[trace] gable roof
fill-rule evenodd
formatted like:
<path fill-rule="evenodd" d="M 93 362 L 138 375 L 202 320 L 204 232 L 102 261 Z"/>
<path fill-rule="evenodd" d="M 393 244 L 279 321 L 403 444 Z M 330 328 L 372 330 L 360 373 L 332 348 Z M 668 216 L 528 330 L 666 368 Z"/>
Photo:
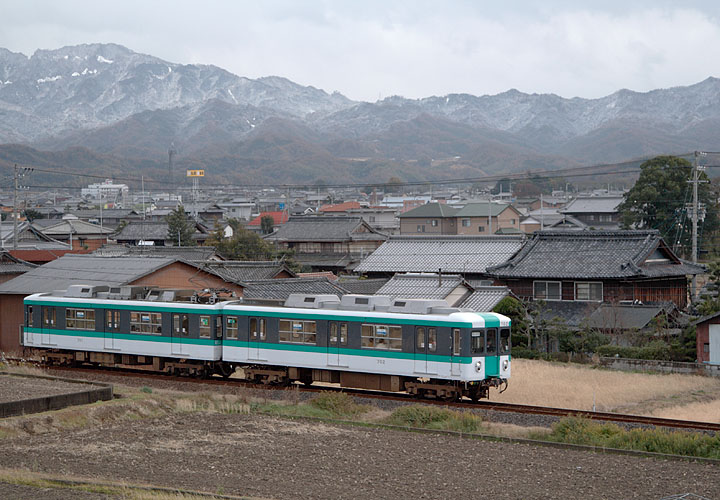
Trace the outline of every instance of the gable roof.
<path fill-rule="evenodd" d="M 114 256 L 121 256 L 125 255 L 163 257 L 176 257 L 191 262 L 203 262 L 211 260 L 224 260 L 216 251 L 214 246 L 187 246 L 183 247 L 171 246 L 161 246 L 149 245 L 137 246 L 118 244 L 116 245 L 105 245 L 91 253 L 94 255 L 107 257 Z"/>
<path fill-rule="evenodd" d="M 388 239 L 386 235 L 375 230 L 360 217 L 323 216 L 291 216 L 288 221 L 275 232 L 264 238 L 272 241 L 295 241 L 299 242 L 316 241 L 332 241 L 336 242 L 360 240 L 371 241 L 380 241 Z"/>
<path fill-rule="evenodd" d="M 203 263 L 203 269 L 208 269 L 218 275 L 223 277 L 226 281 L 238 282 L 240 283 L 250 281 L 273 279 L 280 273 L 285 272 L 290 276 L 294 278 L 295 274 L 282 262 L 265 261 L 223 261 L 221 262 L 207 262 Z"/>
<path fill-rule="evenodd" d="M 587 326 L 600 329 L 641 329 L 647 327 L 650 322 L 657 316 L 667 310 L 661 305 L 608 304 L 601 304 L 587 319 Z"/>
<path fill-rule="evenodd" d="M 386 295 L 398 298 L 403 298 L 444 299 L 459 287 L 464 285 L 470 288 L 463 278 L 458 275 L 443 275 L 419 273 L 411 273 L 407 274 L 397 274 L 392 278 L 375 293 L 378 295 Z"/>
<path fill-rule="evenodd" d="M 519 215 L 520 213 L 513 206 L 509 204 L 481 202 L 473 202 L 468 203 L 455 214 L 456 217 L 487 217 L 490 213 L 490 216 L 495 217 L 508 209 L 510 209 Z"/>
<path fill-rule="evenodd" d="M 0 274 L 4 275 L 11 274 L 17 274 L 24 273 L 37 267 L 39 265 L 27 262 L 11 255 L 9 251 L 3 251 L 0 254 Z"/>
<path fill-rule="evenodd" d="M 657 230 L 613 231 L 555 231 L 536 231 L 517 255 L 507 262 L 488 268 L 489 273 L 500 278 L 550 278 L 567 279 L 663 277 L 692 275 L 704 272 L 704 267 L 682 261 L 665 245 Z M 657 250 L 667 259 L 654 262 L 646 262 Z"/>
<path fill-rule="evenodd" d="M 420 218 L 435 217 L 439 218 L 448 217 L 454 217 L 458 211 L 458 209 L 443 203 L 427 203 L 425 204 L 398 215 L 399 218 Z"/>
<path fill-rule="evenodd" d="M 458 305 L 458 307 L 471 309 L 477 312 L 487 312 L 492 311 L 495 306 L 504 298 L 510 294 L 509 288 L 502 286 L 483 286 L 481 287 L 476 287 L 471 295 Z"/>
<path fill-rule="evenodd" d="M 574 199 L 570 202 L 562 209 L 560 209 L 560 213 L 615 213 L 618 211 L 618 207 L 625 199 L 621 196 L 619 197 L 579 197 Z"/>
<path fill-rule="evenodd" d="M 94 224 L 78 219 L 66 219 L 55 221 L 55 224 L 47 226 L 41 229 L 42 234 L 52 237 L 68 237 L 70 233 L 77 235 L 89 235 L 106 236 L 114 231 L 114 229 Z"/>
<path fill-rule="evenodd" d="M 320 207 L 319 212 L 344 212 L 351 209 L 357 209 L 361 208 L 360 202 L 355 201 L 347 201 L 342 203 L 333 205 L 328 205 Z"/>
<path fill-rule="evenodd" d="M 484 273 L 488 267 L 508 261 L 522 247 L 524 236 L 449 236 L 392 236 L 370 255 L 356 268 L 356 272 L 437 272 L 440 268 L 443 272 L 454 273 Z"/>

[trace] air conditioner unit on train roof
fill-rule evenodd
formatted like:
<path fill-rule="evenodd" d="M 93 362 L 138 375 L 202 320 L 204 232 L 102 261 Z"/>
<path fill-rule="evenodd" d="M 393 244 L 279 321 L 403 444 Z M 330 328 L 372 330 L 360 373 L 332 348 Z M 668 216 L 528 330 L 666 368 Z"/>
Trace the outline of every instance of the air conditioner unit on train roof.
<path fill-rule="evenodd" d="M 345 310 L 383 311 L 387 311 L 391 304 L 391 297 L 383 295 L 370 295 L 349 294 L 342 296 L 340 307 Z"/>
<path fill-rule="evenodd" d="M 104 292 L 108 291 L 109 286 L 103 285 L 84 285 L 81 284 L 77 285 L 70 285 L 67 289 L 65 293 L 65 297 L 76 298 L 91 298 L 95 297 L 98 292 Z"/>
<path fill-rule="evenodd" d="M 449 309 L 449 305 L 445 299 L 410 299 L 396 298 L 389 308 L 389 312 L 413 314 L 428 314 L 433 312 L 433 310 L 440 311 Z"/>
<path fill-rule="evenodd" d="M 318 308 L 337 309 L 340 304 L 340 300 L 336 295 L 328 294 L 311 295 L 309 294 L 290 294 L 290 295 L 283 305 L 286 307 L 309 308 L 320 309 Z"/>

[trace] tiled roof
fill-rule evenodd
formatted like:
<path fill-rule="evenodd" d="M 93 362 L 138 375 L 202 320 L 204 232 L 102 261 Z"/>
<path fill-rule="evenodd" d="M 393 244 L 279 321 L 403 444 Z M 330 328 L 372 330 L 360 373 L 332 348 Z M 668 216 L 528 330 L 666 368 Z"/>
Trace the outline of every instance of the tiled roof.
<path fill-rule="evenodd" d="M 584 213 L 616 213 L 619 205 L 624 201 L 624 197 L 578 197 L 573 200 L 562 209 L 560 211 L 564 213 L 571 213 L 575 214 Z"/>
<path fill-rule="evenodd" d="M 437 217 L 441 218 L 444 217 L 454 217 L 458 211 L 458 209 L 443 203 L 427 203 L 425 204 L 401 214 L 397 217 L 404 218 L 414 218 Z"/>
<path fill-rule="evenodd" d="M 339 204 L 322 206 L 319 210 L 321 212 L 344 212 L 350 209 L 357 209 L 361 208 L 360 202 L 355 201 L 349 201 Z"/>
<path fill-rule="evenodd" d="M 250 299 L 270 299 L 285 300 L 293 293 L 318 294 L 332 294 L 340 296 L 348 292 L 341 287 L 330 282 L 324 278 L 291 278 L 289 279 L 275 279 L 250 282 L 246 283 L 246 287 L 243 291 L 243 297 Z"/>
<path fill-rule="evenodd" d="M 115 237 L 116 240 L 121 241 L 151 240 L 163 240 L 168 239 L 168 224 L 166 220 L 160 221 L 130 221 Z"/>
<path fill-rule="evenodd" d="M 587 318 L 587 326 L 594 328 L 607 329 L 611 330 L 616 329 L 641 329 L 645 327 L 659 314 L 664 311 L 664 307 L 657 305 L 634 305 L 612 304 L 603 304 Z"/>
<path fill-rule="evenodd" d="M 465 282 L 460 276 L 456 275 L 418 274 L 413 273 L 411 274 L 397 274 L 376 292 L 377 295 L 387 295 L 392 297 L 401 298 L 444 299 Z"/>
<path fill-rule="evenodd" d="M 388 278 L 374 279 L 359 279 L 358 277 L 350 276 L 343 276 L 336 282 L 350 293 L 354 294 L 373 295 L 377 293 L 389 280 Z"/>
<path fill-rule="evenodd" d="M 600 304 L 596 302 L 557 301 L 556 301 L 546 301 L 540 308 L 538 316 L 538 320 L 549 322 L 554 322 L 559 320 L 569 327 L 577 329 L 583 326 L 589 316 L 598 308 Z M 533 303 L 536 307 L 539 303 Z"/>
<path fill-rule="evenodd" d="M 497 216 L 509 207 L 516 212 L 518 211 L 509 204 L 481 202 L 473 202 L 467 204 L 454 215 L 457 217 L 487 217 L 489 213 L 494 217 Z"/>
<path fill-rule="evenodd" d="M 485 312 L 492 311 L 497 304 L 510 293 L 508 288 L 503 286 L 488 286 L 484 287 L 477 287 L 471 295 L 461 303 L 457 305 L 458 307 L 471 309 L 477 312 Z"/>
<path fill-rule="evenodd" d="M 142 246 L 120 245 L 106 245 L 92 252 L 93 255 L 101 256 L 144 255 L 148 256 L 179 257 L 186 261 L 199 262 L 203 262 L 219 258 L 215 251 L 215 247 L 209 246 L 192 246 L 188 247 L 144 245 Z"/>
<path fill-rule="evenodd" d="M 380 241 L 387 239 L 387 236 L 375 230 L 359 217 L 323 216 L 299 216 L 291 218 L 274 233 L 268 235 L 265 239 L 273 241 L 295 241 L 299 242 L 316 241 L 331 241 L 336 242 L 361 240 Z"/>
<path fill-rule="evenodd" d="M 281 263 L 270 261 L 225 261 L 221 262 L 205 262 L 202 269 L 210 269 L 216 274 L 221 276 L 227 281 L 242 283 L 249 281 L 253 281 L 273 279 L 280 273 L 284 271 L 291 276 L 295 275 L 287 266 Z"/>
<path fill-rule="evenodd" d="M 503 263 L 513 256 L 522 246 L 524 236 L 393 236 L 370 255 L 356 268 L 356 272 L 437 272 L 440 268 L 443 272 L 454 273 L 484 273 L 487 267 Z"/>
<path fill-rule="evenodd" d="M 571 279 L 685 276 L 704 272 L 704 267 L 681 261 L 665 246 L 656 230 L 635 231 L 555 231 L 537 231 L 517 255 L 508 262 L 488 268 L 488 273 L 501 278 L 548 278 Z M 670 260 L 660 263 L 648 263 L 644 262 L 659 248 Z"/>
<path fill-rule="evenodd" d="M 42 229 L 43 234 L 53 237 L 68 237 L 70 230 L 75 235 L 106 236 L 114 231 L 112 228 L 102 227 L 98 224 L 94 224 L 77 219 L 78 220 L 69 220 L 54 221 L 57 223 Z"/>
<path fill-rule="evenodd" d="M 263 212 L 248 223 L 249 226 L 261 226 L 262 218 L 269 216 L 273 218 L 273 225 L 279 225 L 283 224 L 287 222 L 289 217 L 287 211 L 277 211 L 273 212 Z"/>

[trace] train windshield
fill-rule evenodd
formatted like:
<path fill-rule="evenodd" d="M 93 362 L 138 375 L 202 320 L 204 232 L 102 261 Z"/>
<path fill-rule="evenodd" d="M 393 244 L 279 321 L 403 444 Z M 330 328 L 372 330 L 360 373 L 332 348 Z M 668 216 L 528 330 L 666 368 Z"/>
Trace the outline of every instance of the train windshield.
<path fill-rule="evenodd" d="M 504 328 L 500 330 L 500 354 L 506 354 L 510 352 L 510 347 L 511 343 L 510 336 L 510 328 Z"/>
<path fill-rule="evenodd" d="M 475 330 L 471 332 L 471 348 L 473 354 L 480 354 L 484 353 L 484 333 L 481 331 Z"/>
<path fill-rule="evenodd" d="M 497 354 L 497 328 L 491 328 L 486 330 L 486 354 L 491 355 Z"/>

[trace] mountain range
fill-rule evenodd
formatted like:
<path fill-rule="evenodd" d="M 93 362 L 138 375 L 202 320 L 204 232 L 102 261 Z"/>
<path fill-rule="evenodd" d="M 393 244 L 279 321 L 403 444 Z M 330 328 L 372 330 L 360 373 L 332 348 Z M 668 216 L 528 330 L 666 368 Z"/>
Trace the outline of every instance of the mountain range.
<path fill-rule="evenodd" d="M 623 89 L 601 99 L 564 98 L 551 94 L 528 94 L 513 90 L 490 96 L 459 94 L 412 99 L 395 96 L 373 103 L 361 102 L 275 76 L 249 79 L 214 66 L 175 64 L 113 44 L 91 44 L 37 51 L 30 57 L 0 48 L 0 167 L 13 164 L 83 171 L 100 175 L 141 174 L 160 181 L 167 178 L 168 149 L 173 147 L 176 170 L 201 167 L 218 183 L 384 182 L 393 176 L 409 181 L 462 178 L 621 161 L 658 154 L 681 153 L 696 150 L 720 150 L 720 80 L 712 77 L 693 85 L 640 93 Z"/>

